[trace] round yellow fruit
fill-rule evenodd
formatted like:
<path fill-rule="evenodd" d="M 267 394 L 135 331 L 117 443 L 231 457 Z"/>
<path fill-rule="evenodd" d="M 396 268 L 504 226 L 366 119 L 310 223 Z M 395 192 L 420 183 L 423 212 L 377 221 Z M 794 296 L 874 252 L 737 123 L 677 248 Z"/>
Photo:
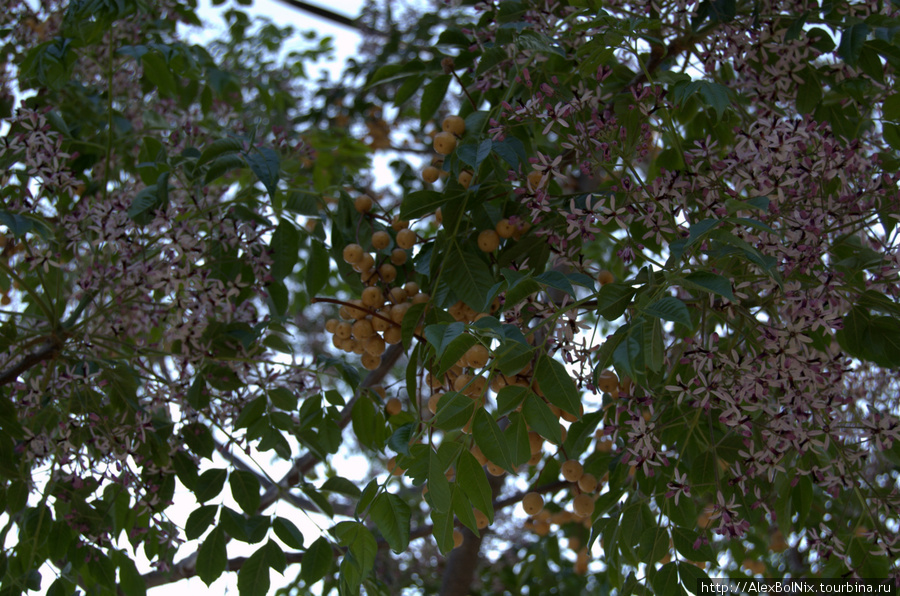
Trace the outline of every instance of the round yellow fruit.
<path fill-rule="evenodd" d="M 472 172 L 464 170 L 465 171 L 461 171 L 458 177 L 458 181 L 463 188 L 468 189 L 470 185 L 473 178 Z"/>
<path fill-rule="evenodd" d="M 393 416 L 399 414 L 402 410 L 402 405 L 399 399 L 395 398 L 391 398 L 387 403 L 385 407 L 385 411 L 389 416 Z"/>
<path fill-rule="evenodd" d="M 438 180 L 440 176 L 440 171 L 437 167 L 433 166 L 426 166 L 421 173 L 423 181 L 429 184 L 432 184 Z"/>
<path fill-rule="evenodd" d="M 465 121 L 461 116 L 452 115 L 445 118 L 442 123 L 442 131 L 450 133 L 456 136 L 462 136 L 466 130 Z"/>
<path fill-rule="evenodd" d="M 613 275 L 609 270 L 603 270 L 598 273 L 598 282 L 602 285 L 613 283 L 615 279 Z"/>
<path fill-rule="evenodd" d="M 356 198 L 354 202 L 354 206 L 358 213 L 366 213 L 371 211 L 373 204 L 373 200 L 371 196 L 364 194 Z"/>
<path fill-rule="evenodd" d="M 457 138 L 452 132 L 441 132 L 436 134 L 433 141 L 433 147 L 436 152 L 442 155 L 449 155 L 454 151 L 457 145 Z"/>
<path fill-rule="evenodd" d="M 343 250 L 343 259 L 349 264 L 355 264 L 361 261 L 365 253 L 360 245 L 355 243 L 346 245 Z"/>
<path fill-rule="evenodd" d="M 372 234 L 372 245 L 375 250 L 381 250 L 386 248 L 390 245 L 391 239 L 389 234 L 385 231 L 377 231 Z"/>
<path fill-rule="evenodd" d="M 564 478 L 569 482 L 578 482 L 581 478 L 583 474 L 583 467 L 581 463 L 576 460 L 568 460 L 561 465 L 561 472 Z"/>
<path fill-rule="evenodd" d="M 578 517 L 584 518 L 589 517 L 593 514 L 595 506 L 593 497 L 588 494 L 580 494 L 573 499 L 573 510 Z"/>
<path fill-rule="evenodd" d="M 415 245 L 417 238 L 415 232 L 407 228 L 404 228 L 397 232 L 396 241 L 398 246 L 402 249 L 411 249 Z"/>
<path fill-rule="evenodd" d="M 533 492 L 529 492 L 522 498 L 522 507 L 526 514 L 533 516 L 538 514 L 544 508 L 544 502 L 543 498 L 539 493 Z"/>
<path fill-rule="evenodd" d="M 477 242 L 480 250 L 484 252 L 494 252 L 499 247 L 500 241 L 498 233 L 494 230 L 484 230 L 479 234 Z"/>

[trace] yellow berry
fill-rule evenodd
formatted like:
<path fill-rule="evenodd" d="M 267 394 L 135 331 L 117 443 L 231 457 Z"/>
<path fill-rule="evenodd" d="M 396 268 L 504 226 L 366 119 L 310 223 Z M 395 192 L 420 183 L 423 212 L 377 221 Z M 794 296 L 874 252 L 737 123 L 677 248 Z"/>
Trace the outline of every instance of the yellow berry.
<path fill-rule="evenodd" d="M 372 245 L 375 250 L 382 250 L 388 247 L 391 241 L 390 236 L 387 232 L 383 231 L 375 231 L 372 236 Z"/>
<path fill-rule="evenodd" d="M 399 414 L 402 410 L 402 405 L 399 399 L 395 398 L 391 398 L 387 403 L 385 407 L 385 411 L 389 416 L 393 416 Z"/>
<path fill-rule="evenodd" d="M 589 473 L 585 473 L 578 481 L 578 485 L 580 490 L 585 493 L 592 493 L 596 489 L 598 482 L 595 476 Z"/>
<path fill-rule="evenodd" d="M 404 249 L 400 248 L 395 248 L 391 253 L 390 259 L 391 263 L 397 266 L 401 266 L 405 264 L 408 258 L 408 253 Z"/>
<path fill-rule="evenodd" d="M 468 362 L 468 365 L 473 368 L 482 368 L 487 364 L 490 354 L 487 348 L 480 344 L 474 344 L 465 354 L 465 358 Z"/>
<path fill-rule="evenodd" d="M 533 516 L 538 514 L 544 508 L 544 502 L 543 498 L 539 493 L 533 492 L 529 492 L 522 498 L 522 507 L 526 514 Z"/>
<path fill-rule="evenodd" d="M 619 380 L 615 372 L 608 370 L 604 370 L 597 376 L 597 386 L 603 393 L 608 393 L 614 397 L 618 397 L 618 392 Z"/>
<path fill-rule="evenodd" d="M 422 171 L 422 179 L 427 183 L 431 184 L 437 181 L 440 175 L 440 171 L 437 167 L 433 166 L 426 166 Z"/>
<path fill-rule="evenodd" d="M 365 352 L 371 355 L 380 357 L 386 350 L 386 342 L 380 335 L 374 334 L 365 341 L 363 348 Z"/>
<path fill-rule="evenodd" d="M 353 244 L 349 244 L 343 248 L 343 259 L 350 264 L 356 264 L 363 258 L 364 252 L 361 246 L 355 243 Z"/>
<path fill-rule="evenodd" d="M 499 221 L 495 226 L 495 230 L 500 238 L 507 239 L 513 236 L 516 228 L 510 223 L 508 219 L 504 218 Z"/>
<path fill-rule="evenodd" d="M 605 285 L 614 282 L 614 276 L 609 270 L 603 270 L 598 273 L 598 281 L 601 285 Z"/>
<path fill-rule="evenodd" d="M 375 356 L 366 352 L 361 355 L 361 362 L 363 367 L 367 370 L 375 370 L 380 366 L 381 362 L 381 356 Z"/>
<path fill-rule="evenodd" d="M 476 527 L 479 529 L 484 529 L 489 525 L 489 521 L 487 517 L 483 512 L 478 509 L 473 509 L 475 520 L 476 518 Z"/>
<path fill-rule="evenodd" d="M 391 222 L 391 226 L 394 231 L 398 232 L 403 229 L 408 227 L 409 222 L 405 220 L 402 220 L 398 217 L 394 217 Z"/>
<path fill-rule="evenodd" d="M 494 230 L 484 230 L 479 235 L 477 240 L 479 249 L 484 252 L 493 252 L 499 247 L 500 241 L 498 233 Z"/>
<path fill-rule="evenodd" d="M 468 189 L 470 185 L 473 178 L 472 172 L 464 170 L 465 171 L 461 171 L 458 177 L 458 183 L 466 189 Z"/>
<path fill-rule="evenodd" d="M 576 460 L 567 460 L 561 467 L 561 471 L 564 478 L 569 482 L 577 482 L 583 476 L 583 467 L 581 463 Z"/>
<path fill-rule="evenodd" d="M 545 178 L 543 173 L 535 170 L 529 173 L 527 177 L 529 188 L 535 190 L 544 187 L 549 180 Z"/>
<path fill-rule="evenodd" d="M 403 249 L 410 249 L 416 244 L 416 233 L 406 227 L 397 232 L 396 240 L 397 246 Z"/>
<path fill-rule="evenodd" d="M 385 299 L 382 290 L 376 287 L 369 287 L 364 289 L 361 295 L 362 304 L 368 307 L 377 309 L 384 305 Z"/>
<path fill-rule="evenodd" d="M 453 133 L 447 132 L 440 132 L 435 135 L 433 142 L 434 151 L 442 155 L 448 155 L 453 152 L 457 145 L 457 140 Z"/>
<path fill-rule="evenodd" d="M 575 514 L 579 517 L 584 518 L 589 517 L 593 514 L 595 506 L 593 497 L 588 494 L 580 494 L 573 499 L 573 507 Z"/>
<path fill-rule="evenodd" d="M 454 548 L 457 548 L 461 546 L 463 542 L 463 533 L 458 530 L 454 528 L 453 534 Z"/>
<path fill-rule="evenodd" d="M 354 206 L 356 210 L 360 213 L 365 213 L 369 212 L 372 208 L 373 203 L 373 199 L 369 195 L 363 194 L 356 198 L 354 202 Z"/>
<path fill-rule="evenodd" d="M 383 281 L 387 283 L 391 283 L 396 279 L 397 275 L 397 270 L 392 264 L 388 263 L 383 263 L 378 269 L 378 273 Z"/>
<path fill-rule="evenodd" d="M 466 130 L 465 121 L 461 116 L 452 115 L 445 118 L 442 123 L 442 131 L 451 133 L 456 136 L 462 136 Z"/>

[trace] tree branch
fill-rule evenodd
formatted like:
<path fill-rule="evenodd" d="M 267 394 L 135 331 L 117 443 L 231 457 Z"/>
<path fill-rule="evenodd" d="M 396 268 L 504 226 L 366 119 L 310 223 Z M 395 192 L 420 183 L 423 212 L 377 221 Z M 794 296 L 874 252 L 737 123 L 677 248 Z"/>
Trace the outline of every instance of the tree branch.
<path fill-rule="evenodd" d="M 358 30 L 359 28 L 355 21 L 345 16 L 329 10 L 325 8 L 311 4 L 298 0 L 278 0 L 282 3 L 294 9 L 310 13 L 326 20 L 342 26 Z"/>
<path fill-rule="evenodd" d="M 0 372 L 0 387 L 16 380 L 18 376 L 40 363 L 53 358 L 60 350 L 63 342 L 57 339 L 42 347 L 36 351 L 23 357 L 20 362 L 4 371 Z"/>

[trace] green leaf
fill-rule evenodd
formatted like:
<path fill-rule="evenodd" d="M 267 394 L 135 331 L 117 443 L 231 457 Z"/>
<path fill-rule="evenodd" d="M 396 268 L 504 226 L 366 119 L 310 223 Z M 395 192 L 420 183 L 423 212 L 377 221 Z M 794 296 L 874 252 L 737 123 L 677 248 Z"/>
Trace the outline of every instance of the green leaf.
<path fill-rule="evenodd" d="M 463 249 L 455 241 L 444 260 L 445 270 L 441 279 L 452 285 L 452 289 L 460 299 L 477 312 L 482 312 L 485 308 L 489 292 L 494 282 L 492 274 L 480 256 L 467 246 Z"/>
<path fill-rule="evenodd" d="M 376 409 L 370 398 L 366 396 L 362 396 L 353 404 L 351 415 L 351 422 L 354 433 L 362 446 L 369 449 L 376 449 L 383 445 L 384 437 L 384 419 Z"/>
<path fill-rule="evenodd" d="M 130 596 L 146 596 L 146 583 L 143 577 L 138 571 L 134 562 L 128 556 L 121 556 L 118 561 L 119 573 L 119 588 L 121 592 Z"/>
<path fill-rule="evenodd" d="M 838 48 L 837 53 L 850 67 L 855 67 L 869 32 L 869 27 L 864 23 L 857 23 L 847 28 L 842 31 L 841 38 Z"/>
<path fill-rule="evenodd" d="M 693 325 L 687 306 L 678 298 L 667 296 L 649 305 L 643 309 L 643 312 L 648 315 L 672 322 L 679 323 L 688 329 L 692 329 Z"/>
<path fill-rule="evenodd" d="M 444 74 L 436 77 L 423 88 L 422 99 L 420 105 L 420 115 L 421 125 L 424 127 L 433 116 L 442 103 L 447 91 L 452 77 L 448 74 Z"/>
<path fill-rule="evenodd" d="M 624 376 L 634 379 L 639 379 L 645 375 L 644 344 L 644 318 L 637 318 L 628 328 L 626 333 L 613 352 L 612 359 L 620 377 Z"/>
<path fill-rule="evenodd" d="M 268 557 L 268 550 L 266 546 L 262 546 L 248 557 L 239 571 L 237 583 L 240 596 L 267 594 L 270 584 Z"/>
<path fill-rule="evenodd" d="M 310 245 L 311 249 L 310 260 L 306 265 L 306 275 L 305 282 L 308 295 L 312 297 L 317 295 L 327 284 L 331 271 L 329 254 L 324 244 L 315 239 L 310 239 Z"/>
<path fill-rule="evenodd" d="M 527 425 L 522 415 L 516 411 L 509 414 L 510 424 L 504 432 L 507 442 L 513 467 L 517 468 L 527 463 L 531 456 Z"/>
<path fill-rule="evenodd" d="M 209 184 L 223 175 L 230 170 L 244 167 L 246 163 L 242 155 L 234 154 L 225 154 L 215 159 L 209 165 L 204 180 L 204 184 Z"/>
<path fill-rule="evenodd" d="M 501 388 L 497 395 L 497 415 L 501 416 L 505 415 L 514 410 L 526 399 L 527 395 L 532 394 L 529 388 L 516 385 L 511 385 Z"/>
<path fill-rule="evenodd" d="M 218 509 L 218 505 L 206 505 L 200 507 L 192 512 L 188 518 L 185 525 L 185 534 L 188 540 L 193 540 L 199 538 L 213 522 L 216 516 Z"/>
<path fill-rule="evenodd" d="M 475 401 L 463 394 L 454 391 L 450 391 L 441 396 L 438 402 L 437 410 L 433 424 L 437 428 L 447 431 L 458 429 L 466 425 L 472 417 L 475 407 Z"/>
<path fill-rule="evenodd" d="M 270 538 L 264 547 L 265 551 L 266 561 L 271 569 L 272 569 L 283 575 L 287 565 L 287 562 L 285 554 L 282 548 Z"/>
<path fill-rule="evenodd" d="M 797 527 L 802 527 L 812 507 L 813 499 L 813 486 L 812 482 L 808 476 L 801 476 L 791 492 L 791 505 L 794 513 L 798 516 Z"/>
<path fill-rule="evenodd" d="M 438 376 L 440 377 L 456 364 L 467 351 L 479 341 L 471 334 L 461 334 L 452 340 L 442 351 L 440 367 L 438 371 Z"/>
<path fill-rule="evenodd" d="M 359 522 L 348 521 L 337 524 L 333 530 L 342 545 L 348 547 L 353 555 L 361 573 L 364 577 L 372 569 L 377 551 L 377 543 L 373 535 L 365 525 Z"/>
<path fill-rule="evenodd" d="M 388 442 L 388 446 L 393 450 L 399 454 L 406 455 L 410 455 L 410 441 L 416 430 L 416 424 L 412 423 L 408 423 L 396 429 L 389 439 Z"/>
<path fill-rule="evenodd" d="M 494 361 L 497 367 L 503 375 L 510 376 L 518 373 L 526 367 L 533 359 L 534 353 L 534 349 L 528 345 L 512 340 L 504 339 L 500 344 L 494 354 Z"/>
<path fill-rule="evenodd" d="M 448 511 L 450 507 L 450 489 L 449 482 L 445 475 L 446 467 L 436 453 L 429 449 L 428 460 L 428 496 L 433 505 L 433 508 L 439 511 Z"/>
<path fill-rule="evenodd" d="M 241 150 L 243 146 L 243 142 L 239 139 L 234 137 L 228 137 L 215 140 L 206 147 L 196 162 L 196 166 L 201 166 L 224 154 L 237 152 Z"/>
<path fill-rule="evenodd" d="M 246 160 L 251 169 L 260 181 L 265 187 L 270 197 L 274 197 L 276 192 L 280 173 L 280 157 L 278 153 L 272 149 L 267 147 L 260 147 L 249 153 L 245 154 Z"/>
<path fill-rule="evenodd" d="M 726 278 L 720 275 L 705 271 L 697 271 L 689 274 L 683 280 L 687 287 L 697 288 L 714 293 L 726 298 L 732 302 L 736 301 L 732 292 L 731 282 Z"/>
<path fill-rule="evenodd" d="M 882 104 L 882 109 L 883 117 L 887 120 L 889 120 L 895 123 L 900 123 L 900 93 L 896 93 L 887 97 Z"/>
<path fill-rule="evenodd" d="M 370 509 L 371 518 L 394 552 L 399 554 L 405 551 L 409 543 L 411 511 L 409 506 L 397 495 L 383 492 L 374 500 Z"/>
<path fill-rule="evenodd" d="M 702 569 L 695 565 L 682 561 L 678 562 L 678 570 L 683 586 L 692 593 L 698 596 L 702 596 L 703 593 L 699 587 L 701 580 L 708 585 L 711 581 L 707 573 Z"/>
<path fill-rule="evenodd" d="M 483 408 L 479 408 L 474 415 L 473 434 L 476 443 L 490 461 L 514 474 L 515 470 L 509 448 L 501 430 L 490 414 Z"/>
<path fill-rule="evenodd" d="M 460 486 L 456 484 L 452 488 L 451 503 L 451 507 L 452 511 L 463 525 L 469 528 L 475 535 L 480 535 L 477 525 L 477 523 L 471 503 Z"/>
<path fill-rule="evenodd" d="M 243 510 L 245 512 L 252 515 L 256 512 L 259 507 L 260 501 L 260 485 L 258 480 L 254 474 L 248 471 L 234 470 L 230 474 L 229 481 L 233 498 Z"/>
<path fill-rule="evenodd" d="M 654 574 L 650 575 L 650 583 L 656 596 L 683 596 L 684 593 L 678 582 L 678 576 L 676 563 L 671 562 L 664 565 Z"/>
<path fill-rule="evenodd" d="M 554 414 L 543 400 L 533 393 L 530 392 L 525 399 L 522 412 L 531 429 L 555 445 L 562 445 L 562 436 L 558 417 Z"/>
<path fill-rule="evenodd" d="M 293 522 L 283 517 L 276 517 L 272 524 L 272 528 L 278 538 L 282 540 L 288 547 L 299 550 L 303 548 L 304 543 L 304 539 L 303 535 Z"/>
<path fill-rule="evenodd" d="M 227 561 L 226 545 L 227 541 L 224 530 L 220 527 L 215 527 L 207 537 L 201 546 L 198 552 L 196 566 L 196 570 L 198 575 L 204 583 L 208 586 L 220 576 L 225 569 Z"/>
<path fill-rule="evenodd" d="M 300 237 L 299 232 L 293 224 L 286 220 L 281 220 L 272 236 L 270 243 L 273 262 L 271 269 L 272 276 L 279 281 L 290 275 L 298 260 Z M 328 262 L 327 256 L 325 260 L 326 266 Z M 314 248 L 317 243 L 313 242 Z"/>
<path fill-rule="evenodd" d="M 636 291 L 632 286 L 619 283 L 612 283 L 602 286 L 597 295 L 597 310 L 600 315 L 609 321 L 613 321 L 622 316 L 629 305 Z"/>
<path fill-rule="evenodd" d="M 491 488 L 486 476 L 486 473 L 475 457 L 468 451 L 464 450 L 460 453 L 456 468 L 457 484 L 464 492 L 474 507 L 486 514 L 491 524 L 493 521 L 493 498 Z"/>
<path fill-rule="evenodd" d="M 320 488 L 321 491 L 339 493 L 354 499 L 358 499 L 361 494 L 360 488 L 352 481 L 346 478 L 339 476 L 331 476 Z"/>
<path fill-rule="evenodd" d="M 312 585 L 322 579 L 330 572 L 334 557 L 334 552 L 328 541 L 324 537 L 320 537 L 313 542 L 304 554 L 301 564 L 300 578 L 308 585 Z"/>
<path fill-rule="evenodd" d="M 807 66 L 800 74 L 803 81 L 799 86 L 797 92 L 796 106 L 798 111 L 803 114 L 812 114 L 821 101 L 823 96 L 822 86 L 816 74 L 816 70 L 811 66 Z"/>
<path fill-rule="evenodd" d="M 400 217 L 405 220 L 417 219 L 432 214 L 445 203 L 446 203 L 449 197 L 442 193 L 430 190 L 421 190 L 407 194 L 404 198 L 401 204 Z"/>
<path fill-rule="evenodd" d="M 196 487 L 195 496 L 198 502 L 202 503 L 216 496 L 221 492 L 228 474 L 225 469 L 211 469 L 204 472 L 199 476 Z"/>
<path fill-rule="evenodd" d="M 689 560 L 696 561 L 716 561 L 715 555 L 708 543 L 701 543 L 697 549 L 694 549 L 694 544 L 698 542 L 699 534 L 695 531 L 680 527 L 674 527 L 672 530 L 672 537 L 675 549 L 684 557 Z"/>
<path fill-rule="evenodd" d="M 576 416 L 581 416 L 581 400 L 579 392 L 574 382 L 563 364 L 542 353 L 535 368 L 534 377 L 539 384 L 541 391 L 550 402 L 565 411 Z"/>
<path fill-rule="evenodd" d="M 453 535 L 454 525 L 452 512 L 442 512 L 432 509 L 431 514 L 433 535 L 440 552 L 445 555 L 453 549 Z"/>

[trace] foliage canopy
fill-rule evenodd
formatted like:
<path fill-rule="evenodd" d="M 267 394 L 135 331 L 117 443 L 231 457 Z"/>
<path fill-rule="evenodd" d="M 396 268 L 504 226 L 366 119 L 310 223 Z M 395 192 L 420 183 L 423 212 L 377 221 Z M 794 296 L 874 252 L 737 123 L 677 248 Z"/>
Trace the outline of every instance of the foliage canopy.
<path fill-rule="evenodd" d="M 303 48 L 278 57 L 292 30 L 228 9 L 225 38 L 204 47 L 186 42 L 182 25 L 199 25 L 195 0 L 75 0 L 9 3 L 0 18 L 2 40 L 0 180 L 0 524 L 0 595 L 47 588 L 49 594 L 133 594 L 196 575 L 208 584 L 233 571 L 241 594 L 267 593 L 272 570 L 289 578 L 285 593 L 328 592 L 554 593 L 683 594 L 705 577 L 897 577 L 900 450 L 896 369 L 900 364 L 898 217 L 900 14 L 895 3 L 787 0 L 593 0 L 436 3 L 428 13 L 372 2 L 356 22 L 364 41 L 340 81 L 308 75 L 330 44 L 310 34 Z M 380 189 L 372 168 L 389 154 L 391 185 Z M 342 467 L 351 452 L 366 457 L 364 479 Z M 191 513 L 182 521 L 172 513 L 185 493 Z M 315 536 L 298 529 L 309 519 L 320 526 Z M 234 556 L 235 543 L 251 545 L 250 556 Z"/>

